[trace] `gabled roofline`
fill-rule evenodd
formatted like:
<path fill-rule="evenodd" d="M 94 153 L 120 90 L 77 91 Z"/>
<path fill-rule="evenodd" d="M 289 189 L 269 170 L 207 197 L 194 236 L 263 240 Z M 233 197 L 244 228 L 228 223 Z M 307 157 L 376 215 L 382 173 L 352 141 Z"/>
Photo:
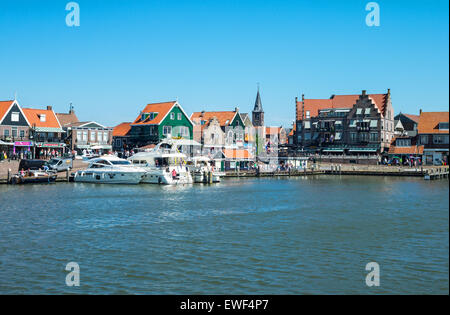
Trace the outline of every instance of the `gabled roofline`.
<path fill-rule="evenodd" d="M 95 121 L 87 121 L 89 122 L 85 122 L 84 124 L 77 126 L 70 126 L 73 127 L 83 127 L 88 124 L 94 123 L 102 127 L 103 128 L 107 129 L 108 127 L 105 126 Z"/>
<path fill-rule="evenodd" d="M 10 106 L 3 116 L 0 121 L 0 125 L 3 122 L 6 116 L 10 111 L 14 105 L 15 104 L 17 105 L 21 113 L 25 119 L 25 120 L 30 128 L 31 128 L 31 125 L 28 120 L 17 100 L 13 100 Z"/>
<path fill-rule="evenodd" d="M 171 107 L 167 112 L 162 118 L 158 124 L 152 123 L 153 124 L 148 123 L 144 124 L 140 123 L 131 123 L 130 126 L 134 126 L 151 125 L 157 125 L 159 126 L 166 118 L 175 106 L 178 106 L 182 112 L 186 117 L 191 125 L 194 126 L 194 124 L 190 118 L 186 113 L 182 107 L 178 102 L 179 101 L 174 101 L 173 105 Z M 151 104 L 147 104 L 147 106 L 152 104 L 150 103 Z M 169 103 L 171 102 L 166 102 Z"/>

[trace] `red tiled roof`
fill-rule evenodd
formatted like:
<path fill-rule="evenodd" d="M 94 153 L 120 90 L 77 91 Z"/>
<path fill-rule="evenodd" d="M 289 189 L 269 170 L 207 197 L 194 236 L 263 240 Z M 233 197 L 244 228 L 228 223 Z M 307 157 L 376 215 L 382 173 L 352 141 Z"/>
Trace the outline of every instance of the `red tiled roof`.
<path fill-rule="evenodd" d="M 420 117 L 419 115 L 407 114 L 402 114 L 406 117 L 417 123 L 419 122 L 419 117 Z"/>
<path fill-rule="evenodd" d="M 177 102 L 175 101 L 170 101 L 172 102 L 168 102 L 156 103 L 148 104 L 142 112 L 143 113 L 150 113 L 154 112 L 159 114 L 152 120 L 148 119 L 144 121 L 141 121 L 141 116 L 140 114 L 132 124 L 133 125 L 150 125 L 159 124 L 171 109 Z"/>
<path fill-rule="evenodd" d="M 224 149 L 223 152 L 226 158 L 231 159 L 251 159 L 252 157 L 248 150 L 244 149 Z"/>
<path fill-rule="evenodd" d="M 310 117 L 318 116 L 319 110 L 328 109 L 348 108 L 352 108 L 356 103 L 360 97 L 360 95 L 335 95 L 328 99 L 305 99 L 304 102 L 305 117 L 306 115 L 306 111 L 310 111 Z M 383 115 L 385 111 L 386 107 L 387 97 L 388 94 L 369 94 L 368 96 Z M 302 117 L 302 101 L 297 101 L 297 121 Z"/>
<path fill-rule="evenodd" d="M 449 122 L 449 112 L 422 112 L 419 117 L 418 130 L 418 134 L 448 134 L 450 130 L 439 130 L 439 123 L 444 122 Z"/>
<path fill-rule="evenodd" d="M 399 147 L 391 145 L 389 149 L 389 154 L 412 154 L 410 155 L 419 154 L 423 154 L 424 148 L 424 146 L 422 145 L 416 146 L 416 145 L 405 147 Z"/>
<path fill-rule="evenodd" d="M 12 100 L 8 101 L 0 101 L 0 120 L 2 119 L 5 114 L 6 114 L 9 108 L 14 101 Z"/>
<path fill-rule="evenodd" d="M 266 127 L 266 135 L 269 134 L 279 134 L 281 131 L 281 127 Z"/>
<path fill-rule="evenodd" d="M 129 122 L 126 122 L 122 123 L 113 128 L 113 136 L 117 137 L 118 136 L 126 136 L 131 129 L 131 123 Z"/>
<path fill-rule="evenodd" d="M 200 123 L 200 121 L 206 121 L 206 124 L 208 124 L 210 120 L 216 117 L 219 122 L 220 126 L 225 127 L 229 125 L 232 121 L 237 112 L 233 111 L 216 111 L 214 112 L 194 112 L 191 116 L 191 120 L 195 123 Z"/>
<path fill-rule="evenodd" d="M 38 109 L 22 108 L 22 110 L 28 121 L 32 127 L 38 127 L 57 128 L 61 128 L 61 127 L 53 110 L 47 109 Z M 42 122 L 40 119 L 41 114 L 46 116 L 45 122 Z"/>
<path fill-rule="evenodd" d="M 79 122 L 79 121 L 74 111 L 70 113 L 56 113 L 56 115 L 62 127 L 65 127 L 75 123 Z"/>

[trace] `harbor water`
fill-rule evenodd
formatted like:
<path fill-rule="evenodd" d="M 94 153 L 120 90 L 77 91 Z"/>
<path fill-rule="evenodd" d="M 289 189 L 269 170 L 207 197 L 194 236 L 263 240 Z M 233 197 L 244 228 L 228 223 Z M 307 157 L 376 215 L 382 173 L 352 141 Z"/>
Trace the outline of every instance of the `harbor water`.
<path fill-rule="evenodd" d="M 44 185 L 0 186 L 0 294 L 6 294 L 306 294 L 449 294 L 449 180 L 426 181 L 421 178 L 334 176 L 312 176 L 295 178 L 225 179 L 221 184 L 176 186 L 138 185 L 130 186 L 63 183 Z M 380 287 L 366 286 L 366 266 L 371 261 L 380 265 Z M 76 262 L 80 268 L 80 287 L 66 286 L 66 264 Z"/>

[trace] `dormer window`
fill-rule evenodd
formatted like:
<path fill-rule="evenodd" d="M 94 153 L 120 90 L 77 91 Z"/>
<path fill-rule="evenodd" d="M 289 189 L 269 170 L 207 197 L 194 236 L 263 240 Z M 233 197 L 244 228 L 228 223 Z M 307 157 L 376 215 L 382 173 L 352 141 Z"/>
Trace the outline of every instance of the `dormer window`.
<path fill-rule="evenodd" d="M 148 118 L 150 117 L 150 113 L 142 113 L 141 118 L 142 121 L 144 121 Z"/>
<path fill-rule="evenodd" d="M 439 130 L 449 130 L 449 123 L 447 122 L 443 122 L 439 123 Z"/>
<path fill-rule="evenodd" d="M 40 121 L 42 122 L 46 122 L 46 115 L 45 114 L 41 114 L 40 116 L 39 114 Z"/>

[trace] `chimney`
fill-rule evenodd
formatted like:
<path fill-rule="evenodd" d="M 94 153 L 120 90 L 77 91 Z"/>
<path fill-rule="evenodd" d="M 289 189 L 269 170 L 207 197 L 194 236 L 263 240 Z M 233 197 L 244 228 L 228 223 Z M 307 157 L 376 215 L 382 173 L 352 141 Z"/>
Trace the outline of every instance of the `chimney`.
<path fill-rule="evenodd" d="M 52 110 L 52 106 L 47 106 L 47 110 Z"/>
<path fill-rule="evenodd" d="M 420 109 L 419 113 L 422 114 L 422 109 Z"/>
<path fill-rule="evenodd" d="M 390 88 L 388 88 L 388 94 L 390 97 L 391 92 Z"/>
<path fill-rule="evenodd" d="M 365 96 L 366 94 L 366 90 L 362 90 L 362 95 Z"/>
<path fill-rule="evenodd" d="M 235 112 L 239 112 L 239 107 L 235 107 Z"/>
<path fill-rule="evenodd" d="M 302 94 L 302 115 L 301 119 L 304 120 L 305 116 L 304 106 L 304 102 L 305 98 L 304 99 L 304 94 Z"/>
<path fill-rule="evenodd" d="M 204 109 L 203 111 L 202 109 L 200 116 L 200 117 L 204 117 L 205 113 Z"/>

